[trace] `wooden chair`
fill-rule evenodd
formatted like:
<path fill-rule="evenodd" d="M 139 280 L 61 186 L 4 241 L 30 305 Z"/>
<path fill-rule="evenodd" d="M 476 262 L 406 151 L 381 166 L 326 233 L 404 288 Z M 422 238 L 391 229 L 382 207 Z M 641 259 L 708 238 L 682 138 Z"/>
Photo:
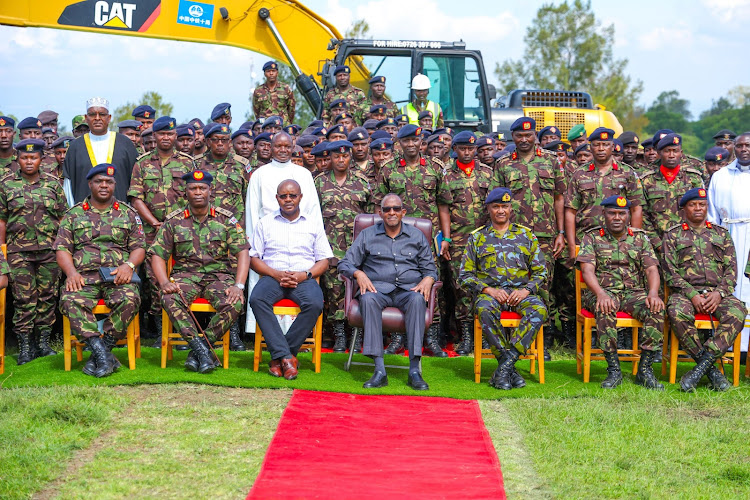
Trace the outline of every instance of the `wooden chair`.
<path fill-rule="evenodd" d="M 0 290 L 0 374 L 4 374 L 5 360 L 5 331 L 6 309 L 6 288 Z M 7 255 L 7 249 L 4 243 L 0 248 L 1 248 L 4 257 Z"/>
<path fill-rule="evenodd" d="M 170 319 L 165 310 L 162 308 L 162 333 L 161 356 L 161 368 L 166 368 L 167 360 L 173 360 L 173 346 L 178 345 L 187 345 L 187 342 L 183 340 L 180 334 L 173 331 L 173 327 Z M 205 298 L 196 298 L 190 306 L 191 311 L 195 312 L 210 313 L 215 313 L 216 311 Z M 217 345 L 223 349 L 223 368 L 228 370 L 229 362 L 229 331 L 227 330 L 222 337 L 222 339 Z"/>
<path fill-rule="evenodd" d="M 322 312 L 313 329 L 311 336 L 307 338 L 301 347 L 304 348 L 312 349 L 312 360 L 315 373 L 320 373 L 321 367 L 322 339 Z M 291 300 L 287 299 L 283 299 L 274 304 L 273 313 L 282 316 L 296 316 L 302 311 L 297 304 Z M 259 365 L 262 358 L 262 348 L 267 347 L 264 341 L 260 325 L 256 323 L 256 327 L 254 349 L 254 358 L 253 369 L 256 373 L 259 369 Z"/>
<path fill-rule="evenodd" d="M 543 327 L 542 325 L 534 341 L 529 348 L 526 354 L 521 355 L 518 359 L 526 359 L 530 360 L 530 374 L 534 375 L 537 361 L 539 365 L 539 384 L 545 384 L 544 365 L 544 350 Z M 480 384 L 481 372 L 481 365 L 482 359 L 491 358 L 495 359 L 491 350 L 482 348 L 483 333 L 481 323 L 475 314 L 474 323 L 474 368 L 475 382 Z M 520 323 L 521 315 L 515 312 L 501 312 L 501 326 L 509 328 L 514 328 L 518 327 Z"/>
<path fill-rule="evenodd" d="M 128 352 L 128 364 L 130 370 L 134 370 L 136 366 L 136 358 L 141 358 L 140 326 L 138 312 L 128 326 L 125 339 L 118 340 L 116 344 L 118 346 L 126 345 Z M 83 349 L 85 343 L 79 340 L 71 331 L 70 321 L 67 316 L 63 316 L 64 367 L 66 371 L 70 371 L 72 362 L 72 349 L 75 348 L 78 362 L 83 362 Z M 104 300 L 100 299 L 97 304 L 93 309 L 93 314 L 111 314 L 111 309 L 105 305 Z"/>

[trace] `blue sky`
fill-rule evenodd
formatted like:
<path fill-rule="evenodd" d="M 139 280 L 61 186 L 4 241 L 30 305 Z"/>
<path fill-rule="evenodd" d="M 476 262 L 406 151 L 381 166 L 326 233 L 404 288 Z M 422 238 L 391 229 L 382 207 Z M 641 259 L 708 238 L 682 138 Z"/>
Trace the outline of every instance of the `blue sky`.
<path fill-rule="evenodd" d="M 232 102 L 234 115 L 241 118 L 250 108 L 248 96 L 266 57 L 235 48 L 44 29 L 26 29 L 0 26 L 0 110 L 21 117 L 38 114 L 42 109 L 55 109 L 69 126 L 72 116 L 83 112 L 86 98 L 97 94 L 108 98 L 113 108 L 136 99 L 146 90 L 155 90 L 175 106 L 174 116 L 181 121 L 197 116 L 205 118 L 217 102 Z M 614 23 L 616 31 L 615 57 L 629 59 L 628 74 L 645 82 L 642 103 L 648 106 L 661 91 L 675 89 L 688 100 L 695 116 L 710 106 L 711 100 L 725 95 L 731 87 L 750 84 L 750 65 L 746 64 L 748 42 L 747 27 L 750 16 L 750 0 L 636 1 L 626 2 L 592 1 L 596 16 L 604 25 Z M 496 62 L 522 57 L 524 34 L 542 1 L 519 2 L 476 0 L 469 3 L 443 0 L 310 0 L 302 2 L 344 32 L 355 19 L 367 18 L 374 38 L 392 39 L 465 40 L 468 48 L 480 49 L 490 75 Z"/>

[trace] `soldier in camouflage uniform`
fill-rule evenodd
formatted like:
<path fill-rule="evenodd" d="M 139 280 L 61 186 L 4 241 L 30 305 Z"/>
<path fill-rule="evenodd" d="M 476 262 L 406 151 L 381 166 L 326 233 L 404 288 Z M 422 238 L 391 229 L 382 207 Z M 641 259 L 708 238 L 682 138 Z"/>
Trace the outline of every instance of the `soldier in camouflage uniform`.
<path fill-rule="evenodd" d="M 457 282 L 476 296 L 475 306 L 482 325 L 483 334 L 498 362 L 498 366 L 490 381 L 491 386 L 503 390 L 524 387 L 526 383 L 515 369 L 515 363 L 529 347 L 547 318 L 547 310 L 540 294 L 547 276 L 546 265 L 536 237 L 529 228 L 511 222 L 512 206 L 512 192 L 506 188 L 494 188 L 485 201 L 491 224 L 479 228 L 470 234 Z M 522 316 L 518 328 L 506 329 L 500 326 L 501 313 L 512 309 Z"/>
<path fill-rule="evenodd" d="M 188 208 L 172 212 L 161 227 L 150 250 L 152 265 L 161 290 L 162 304 L 174 327 L 189 344 L 191 351 L 185 364 L 189 370 L 207 374 L 217 366 L 211 357 L 205 341 L 198 336 L 197 328 L 190 316 L 189 307 L 196 298 L 203 296 L 216 310 L 205 330 L 207 341 L 213 342 L 236 322 L 242 310 L 245 283 L 249 267 L 248 243 L 241 224 L 232 213 L 209 202 L 212 177 L 209 172 L 197 170 L 182 177 L 187 182 L 186 193 Z M 175 261 L 170 279 L 167 274 L 167 262 L 171 256 Z M 233 255 L 237 265 L 230 261 L 229 255 Z M 182 301 L 180 290 L 188 303 Z"/>
<path fill-rule="evenodd" d="M 130 202 L 145 223 L 144 230 L 147 247 L 152 244 L 157 231 L 161 226 L 169 213 L 184 208 L 186 204 L 185 195 L 185 184 L 181 177 L 193 170 L 193 158 L 185 153 L 175 151 L 174 147 L 177 135 L 175 119 L 166 115 L 155 120 L 153 127 L 158 147 L 153 151 L 139 156 L 133 168 L 130 187 L 127 194 Z M 149 300 L 147 310 L 142 311 L 147 319 L 149 315 L 155 327 L 156 342 L 153 347 L 161 348 L 162 318 L 158 287 L 149 260 L 145 264 L 147 280 L 144 291 Z M 148 320 L 144 318 L 144 327 Z"/>
<path fill-rule="evenodd" d="M 449 206 L 452 202 L 451 193 L 443 179 L 444 165 L 437 160 L 423 156 L 420 152 L 422 137 L 422 129 L 412 123 L 400 129 L 397 137 L 403 149 L 403 156 L 397 160 L 389 161 L 381 169 L 373 201 L 378 207 L 386 194 L 393 193 L 401 197 L 408 216 L 431 220 L 434 234 L 442 230 L 444 234 L 450 234 L 450 217 Z M 436 308 L 432 324 L 428 330 L 424 347 L 428 354 L 439 357 L 447 357 L 447 353 L 442 350 L 438 342 L 441 310 Z M 403 336 L 392 337 L 392 344 L 399 342 L 403 343 Z M 448 242 L 444 241 L 439 253 L 447 252 Z M 386 353 L 396 346 L 390 345 Z"/>
<path fill-rule="evenodd" d="M 294 123 L 296 100 L 293 91 L 289 85 L 278 81 L 278 64 L 274 61 L 269 61 L 263 65 L 264 74 L 266 81 L 254 89 L 252 100 L 254 116 L 258 119 L 262 119 L 274 115 L 281 117 L 283 123 Z"/>
<path fill-rule="evenodd" d="M 140 302 L 138 286 L 131 281 L 135 268 L 143 262 L 145 255 L 143 229 L 136 211 L 126 204 L 114 198 L 116 166 L 104 163 L 92 168 L 87 175 L 91 196 L 68 210 L 60 224 L 54 246 L 57 253 L 57 262 L 66 276 L 66 283 L 60 297 L 60 311 L 69 317 L 72 333 L 84 337 L 92 353 L 91 358 L 84 368 L 84 373 L 98 377 L 108 376 L 119 364 L 110 352 L 117 339 L 124 337 L 127 327 L 136 315 Z M 101 298 L 112 313 L 105 319 L 103 324 L 104 338 L 100 336 L 97 326 L 97 320 L 92 310 Z M 115 267 L 113 282 L 104 282 L 100 274 L 101 267 Z"/>
<path fill-rule="evenodd" d="M 681 378 L 680 385 L 683 391 L 692 392 L 704 374 L 709 378 L 709 387 L 718 391 L 728 390 L 730 384 L 713 363 L 724 355 L 744 326 L 746 306 L 733 295 L 737 279 L 735 248 L 730 233 L 724 228 L 706 221 L 708 207 L 705 188 L 692 188 L 684 194 L 679 203 L 684 212 L 685 218 L 683 222 L 668 229 L 663 237 L 663 248 L 664 276 L 671 293 L 668 300 L 667 311 L 672 327 L 682 346 L 696 362 L 696 366 Z M 705 340 L 696 328 L 694 323 L 696 314 L 710 314 L 716 318 L 716 327 Z"/>
<path fill-rule="evenodd" d="M 699 171 L 703 174 L 705 183 L 707 183 L 709 176 L 704 161 L 696 157 L 687 154 L 682 151 L 679 164 L 684 167 L 692 168 Z M 667 129 L 663 129 L 656 132 L 652 140 L 652 147 L 656 149 L 656 154 L 648 168 L 654 168 L 658 169 L 659 164 L 653 164 L 661 160 L 660 156 L 658 153 L 658 143 L 668 135 L 676 133 L 674 131 Z"/>
<path fill-rule="evenodd" d="M 582 276 L 588 288 L 584 293 L 583 306 L 595 315 L 598 340 L 608 365 L 608 375 L 600 387 L 611 389 L 621 384 L 622 378 L 617 350 L 616 313 L 620 311 L 630 314 L 644 324 L 640 340 L 641 356 L 635 382 L 647 388 L 664 390 L 653 373 L 652 366 L 656 353 L 661 350 L 664 321 L 664 304 L 659 296 L 660 286 L 658 261 L 644 231 L 628 226 L 630 202 L 626 197 L 614 195 L 605 199 L 600 204 L 604 211 L 604 227 L 590 229 L 583 238 L 577 260 L 580 265 Z"/>
<path fill-rule="evenodd" d="M 637 158 L 639 143 L 639 137 L 634 132 L 626 131 L 621 134 L 617 138 L 622 144 L 623 162 L 635 169 L 639 174 L 645 165 L 644 163 L 638 161 Z"/>
<path fill-rule="evenodd" d="M 0 175 L 4 174 L 8 172 L 8 166 L 15 158 L 15 151 L 13 145 L 15 134 L 15 122 L 12 118 L 5 116 L 0 116 Z"/>
<path fill-rule="evenodd" d="M 70 144 L 74 139 L 72 136 L 64 136 L 57 139 L 52 145 L 53 154 L 55 159 L 55 163 L 47 167 L 44 171 L 52 175 L 58 179 L 62 186 L 63 180 L 63 163 Z"/>
<path fill-rule="evenodd" d="M 348 141 L 338 141 L 328 145 L 332 163 L 332 170 L 315 178 L 315 185 L 320 201 L 324 227 L 334 255 L 329 261 L 329 267 L 323 277 L 326 314 L 327 321 L 333 325 L 334 343 L 333 352 L 345 352 L 348 345 L 345 332 L 345 317 L 344 304 L 345 288 L 338 276 L 337 264 L 352 244 L 354 219 L 359 213 L 369 213 L 373 210 L 370 201 L 371 194 L 369 184 L 357 171 L 350 168 L 352 159 L 352 144 Z M 363 337 L 359 334 L 358 341 Z"/>
<path fill-rule="evenodd" d="M 393 142 L 389 139 L 383 138 L 372 141 L 369 145 L 371 160 L 368 164 L 363 174 L 367 180 L 373 193 L 378 190 L 378 184 L 380 176 L 380 171 L 384 165 L 393 160 Z"/>
<path fill-rule="evenodd" d="M 492 167 L 475 159 L 477 139 L 473 133 L 465 131 L 457 134 L 453 140 L 453 148 L 457 155 L 457 159 L 451 160 L 444 173 L 444 182 L 451 194 L 452 202 L 450 206 L 451 230 L 449 234 L 444 234 L 444 241 L 448 241 L 449 247 L 441 256 L 449 261 L 449 273 L 445 280 L 447 291 L 455 301 L 455 315 L 461 336 L 461 341 L 454 351 L 460 355 L 469 355 L 473 349 L 473 296 L 471 290 L 458 286 L 458 278 L 461 266 L 461 261 L 471 234 L 476 228 L 487 224 L 487 213 L 483 205 L 488 193 L 493 173 Z"/>
<path fill-rule="evenodd" d="M 328 91 L 323 99 L 324 107 L 322 118 L 325 123 L 331 123 L 332 117 L 328 109 L 330 104 L 335 100 L 343 98 L 347 101 L 348 107 L 348 111 L 354 116 L 357 123 L 363 123 L 365 113 L 369 110 L 369 106 L 366 107 L 366 96 L 362 90 L 350 85 L 350 66 L 340 65 L 335 68 L 334 73 L 336 80 L 336 86 Z"/>
<path fill-rule="evenodd" d="M 370 119 L 369 112 L 370 108 L 375 105 L 381 105 L 385 106 L 385 116 L 382 118 L 395 118 L 399 112 L 397 105 L 387 97 L 385 96 L 386 84 L 386 76 L 373 76 L 368 82 L 370 86 L 369 94 L 365 101 L 363 107 L 367 112 L 366 119 Z"/>
<path fill-rule="evenodd" d="M 7 260 L 10 265 L 14 312 L 13 320 L 14 330 L 19 340 L 19 354 L 17 363 L 21 365 L 37 357 L 57 354 L 49 346 L 51 332 L 55 319 L 55 307 L 60 270 L 55 260 L 55 253 L 52 248 L 60 221 L 67 209 L 67 202 L 60 183 L 56 177 L 39 171 L 44 142 L 36 139 L 22 140 L 17 144 L 19 171 L 5 174 L 0 181 L 0 244 L 7 244 Z M 36 343 L 38 351 L 33 348 Z"/>

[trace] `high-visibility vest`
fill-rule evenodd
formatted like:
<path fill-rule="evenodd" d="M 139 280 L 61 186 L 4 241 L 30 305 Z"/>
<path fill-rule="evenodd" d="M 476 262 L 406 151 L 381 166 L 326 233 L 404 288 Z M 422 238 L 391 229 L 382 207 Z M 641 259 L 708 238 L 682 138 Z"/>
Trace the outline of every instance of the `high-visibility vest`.
<path fill-rule="evenodd" d="M 414 105 L 411 102 L 401 108 L 401 113 L 407 115 L 410 124 L 419 125 L 419 121 L 418 117 L 420 112 L 415 109 Z M 438 120 L 440 112 L 440 105 L 433 101 L 428 101 L 426 107 L 425 105 L 425 110 L 431 111 L 433 115 L 433 120 L 436 122 Z"/>

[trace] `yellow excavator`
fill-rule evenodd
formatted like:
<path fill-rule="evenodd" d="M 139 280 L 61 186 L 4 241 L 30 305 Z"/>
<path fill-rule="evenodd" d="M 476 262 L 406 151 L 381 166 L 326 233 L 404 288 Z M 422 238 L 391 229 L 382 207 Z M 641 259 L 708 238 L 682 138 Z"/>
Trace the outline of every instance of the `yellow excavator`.
<path fill-rule="evenodd" d="M 581 123 L 590 131 L 599 126 L 606 126 L 621 134 L 622 128 L 614 114 L 593 103 L 590 95 L 584 92 L 545 90 L 515 90 L 498 99 L 495 86 L 488 84 L 481 52 L 467 49 L 464 42 L 344 39 L 334 26 L 295 0 L 221 0 L 213 3 L 188 0 L 84 0 L 75 2 L 46 0 L 1 0 L 0 5 L 0 24 L 21 27 L 42 27 L 235 46 L 266 55 L 289 65 L 295 77 L 297 89 L 319 117 L 322 110 L 322 95 L 336 83 L 332 73 L 336 65 L 347 64 L 351 67 L 351 84 L 366 90 L 368 80 L 376 74 L 387 77 L 389 97 L 400 106 L 411 100 L 410 82 L 419 73 L 427 75 L 431 83 L 429 99 L 438 102 L 443 110 L 446 127 L 484 132 L 507 132 L 515 118 L 526 115 L 535 118 L 538 130 L 547 125 L 557 125 L 565 138 L 571 126 Z"/>

